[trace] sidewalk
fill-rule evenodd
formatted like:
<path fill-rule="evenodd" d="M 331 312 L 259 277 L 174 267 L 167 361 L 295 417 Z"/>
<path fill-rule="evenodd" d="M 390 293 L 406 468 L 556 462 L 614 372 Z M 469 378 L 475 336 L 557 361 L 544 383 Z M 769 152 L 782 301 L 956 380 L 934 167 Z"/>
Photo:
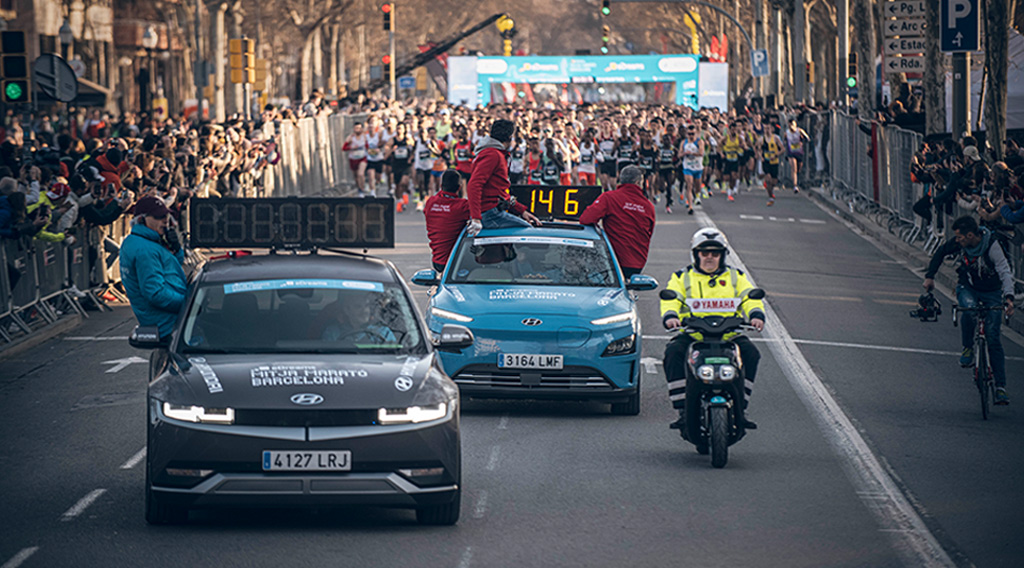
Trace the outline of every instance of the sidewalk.
<path fill-rule="evenodd" d="M 845 202 L 833 199 L 830 191 L 824 188 L 815 187 L 806 189 L 805 193 L 830 212 L 851 224 L 899 258 L 907 261 L 909 267 L 922 278 L 931 256 L 921 249 L 906 243 L 866 216 L 856 212 L 851 212 Z M 948 263 L 944 262 L 935 278 L 936 282 L 955 290 L 958 279 L 956 272 Z M 1017 333 L 1024 334 L 1024 317 L 1021 317 L 1021 309 L 1019 307 L 1007 326 Z M 942 317 L 951 317 L 950 306 L 946 305 Z"/>

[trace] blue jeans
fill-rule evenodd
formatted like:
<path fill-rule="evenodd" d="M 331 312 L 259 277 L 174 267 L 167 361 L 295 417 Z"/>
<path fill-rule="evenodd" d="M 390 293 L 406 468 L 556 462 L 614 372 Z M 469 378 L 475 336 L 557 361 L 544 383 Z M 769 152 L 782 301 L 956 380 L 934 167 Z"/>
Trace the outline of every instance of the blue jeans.
<path fill-rule="evenodd" d="M 1003 312 L 994 310 L 985 313 L 985 327 L 989 358 L 996 387 L 1006 387 L 1005 357 L 1000 335 L 1000 328 Z M 998 290 L 990 292 L 980 292 L 961 285 L 956 288 L 958 304 L 962 307 L 970 308 L 979 307 L 994 307 L 1003 305 L 1002 291 Z M 975 323 L 975 314 L 964 313 L 960 324 L 964 348 L 973 348 Z"/>
<path fill-rule="evenodd" d="M 481 213 L 481 219 L 482 229 L 494 229 L 514 227 L 531 227 L 530 223 L 521 217 L 511 214 L 506 211 L 501 211 L 499 208 L 495 207 Z"/>

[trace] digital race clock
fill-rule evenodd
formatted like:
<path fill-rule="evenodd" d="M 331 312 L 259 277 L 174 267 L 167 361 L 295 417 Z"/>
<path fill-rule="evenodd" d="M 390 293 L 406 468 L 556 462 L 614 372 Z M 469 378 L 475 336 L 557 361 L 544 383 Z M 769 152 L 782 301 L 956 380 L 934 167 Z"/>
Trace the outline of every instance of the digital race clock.
<path fill-rule="evenodd" d="M 598 186 L 556 186 L 534 185 L 512 185 L 510 189 L 510 194 L 515 197 L 517 201 L 527 207 L 529 211 L 541 219 L 577 220 L 584 210 L 598 198 L 602 192 L 602 188 Z"/>

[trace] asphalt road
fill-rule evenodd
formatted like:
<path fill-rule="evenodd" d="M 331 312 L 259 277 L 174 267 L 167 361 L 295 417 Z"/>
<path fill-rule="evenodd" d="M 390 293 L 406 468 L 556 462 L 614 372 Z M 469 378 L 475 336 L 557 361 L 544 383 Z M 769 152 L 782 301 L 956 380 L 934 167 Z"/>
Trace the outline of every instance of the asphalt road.
<path fill-rule="evenodd" d="M 1016 482 L 1024 465 L 1021 375 L 1024 348 L 1005 338 L 1013 406 L 996 408 L 992 419 L 983 423 L 969 374 L 957 366 L 958 332 L 948 322 L 923 324 L 909 318 L 922 280 L 802 196 L 785 195 L 769 210 L 759 194 L 745 193 L 733 204 L 715 196 L 702 210 L 726 233 L 757 284 L 768 290 L 774 318 L 759 344 L 763 357 L 750 414 L 761 427 L 731 449 L 727 469 L 716 470 L 666 426 L 673 418 L 659 362 L 665 342 L 654 292 L 641 294 L 645 357 L 652 373 L 645 374 L 641 416 L 614 417 L 600 404 L 469 401 L 463 407 L 464 490 L 462 519 L 456 527 L 422 528 L 408 511 L 365 508 L 313 511 L 272 510 L 201 512 L 187 526 L 149 527 L 143 519 L 143 474 L 145 366 L 124 339 L 134 323 L 127 308 L 94 315 L 79 328 L 12 359 L 0 360 L 0 561 L 2 568 L 66 566 L 401 566 L 406 567 L 579 566 L 866 566 L 935 565 L 1020 566 L 1024 560 L 1024 492 Z M 687 262 L 689 237 L 708 217 L 660 213 L 647 272 L 663 283 Z M 382 252 L 407 276 L 430 264 L 421 215 L 409 212 L 398 217 L 398 247 Z M 422 307 L 426 290 L 415 289 Z"/>

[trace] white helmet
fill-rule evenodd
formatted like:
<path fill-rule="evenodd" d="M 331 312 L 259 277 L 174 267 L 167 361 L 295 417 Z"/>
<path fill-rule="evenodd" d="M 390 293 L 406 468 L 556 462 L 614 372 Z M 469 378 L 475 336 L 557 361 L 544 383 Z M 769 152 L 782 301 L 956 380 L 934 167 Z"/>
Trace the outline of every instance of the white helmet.
<path fill-rule="evenodd" d="M 725 235 L 717 229 L 708 227 L 700 229 L 695 232 L 691 240 L 691 249 L 694 265 L 698 267 L 700 263 L 698 255 L 698 251 L 722 251 L 722 264 L 728 252 L 729 243 Z"/>

